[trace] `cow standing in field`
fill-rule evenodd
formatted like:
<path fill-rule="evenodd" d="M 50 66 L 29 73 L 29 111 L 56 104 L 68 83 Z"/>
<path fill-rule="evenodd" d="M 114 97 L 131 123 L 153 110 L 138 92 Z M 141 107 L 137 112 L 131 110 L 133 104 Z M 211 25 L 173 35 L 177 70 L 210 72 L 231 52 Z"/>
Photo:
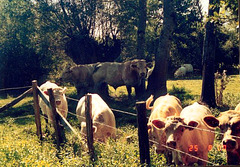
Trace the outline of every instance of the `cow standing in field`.
<path fill-rule="evenodd" d="M 47 99 L 49 100 L 48 92 L 47 90 L 51 88 L 52 88 L 55 100 L 56 107 L 57 109 L 62 115 L 65 119 L 67 116 L 68 110 L 68 106 L 67 101 L 65 96 L 66 88 L 67 87 L 62 88 L 57 85 L 56 84 L 49 81 L 46 82 L 40 86 L 40 90 L 42 91 L 46 98 Z M 54 118 L 53 117 L 51 110 L 40 97 L 39 100 L 39 105 L 42 111 L 45 116 L 45 119 L 48 124 L 48 121 L 52 122 Z M 47 128 L 46 129 L 47 131 Z"/>
<path fill-rule="evenodd" d="M 179 68 L 178 68 L 174 74 L 174 77 L 177 78 L 182 77 L 186 75 L 186 68 L 185 67 L 181 67 Z"/>
<path fill-rule="evenodd" d="M 201 129 L 212 130 L 218 125 L 218 121 L 211 114 L 209 108 L 196 102 L 191 105 L 184 108 L 181 113 L 178 117 L 174 116 L 168 117 L 165 122 L 161 120 L 153 120 L 153 123 L 159 128 L 164 128 L 165 133 L 167 138 L 165 143 L 170 147 L 182 151 L 200 158 L 206 160 L 208 160 L 209 145 L 213 145 L 215 134 L 212 132 L 199 130 L 194 128 L 196 127 Z M 181 162 L 188 166 L 198 162 L 198 165 L 206 165 L 206 162 L 187 155 L 180 152 L 181 160 L 179 161 L 177 157 L 174 160 L 176 164 Z M 211 126 L 207 125 L 211 122 Z"/>
<path fill-rule="evenodd" d="M 221 131 L 221 133 L 224 133 L 223 140 L 222 138 L 222 143 L 225 147 L 227 152 L 227 163 L 230 165 L 240 165 L 240 111 L 236 110 L 229 110 L 224 112 L 223 112 L 218 116 L 217 120 L 219 120 L 219 127 Z"/>
<path fill-rule="evenodd" d="M 94 83 L 92 77 L 93 73 L 97 70 L 97 65 L 100 63 L 95 63 L 97 64 L 76 65 L 71 67 L 69 66 L 65 69 L 61 75 L 60 80 L 61 81 L 73 83 L 77 90 L 77 93 L 80 97 L 87 93 L 92 92 L 93 92 L 94 87 Z"/>
<path fill-rule="evenodd" d="M 98 65 L 98 69 L 93 75 L 93 79 L 96 86 L 97 87 L 102 84 L 106 83 L 114 87 L 115 89 L 120 86 L 126 85 L 129 98 L 130 96 L 131 98 L 131 87 L 135 87 L 135 91 L 137 96 L 136 87 L 137 87 L 141 85 L 141 80 L 142 82 L 144 78 L 145 79 L 147 71 L 147 64 L 145 60 L 144 60 L 134 59 L 136 60 L 128 61 L 123 63 L 111 62 L 107 62 L 101 63 Z"/>
<path fill-rule="evenodd" d="M 111 137 L 115 138 L 116 136 L 116 126 L 115 117 L 113 113 L 109 107 L 98 94 L 91 94 L 92 96 L 92 114 L 93 132 L 93 137 L 101 141 L 105 142 L 107 137 Z M 86 127 L 85 108 L 85 101 L 86 97 L 84 95 L 79 101 L 77 106 L 76 113 L 78 115 L 78 119 L 80 123 L 81 127 L 81 133 L 86 134 Z"/>
<path fill-rule="evenodd" d="M 185 67 L 186 69 L 186 73 L 192 73 L 193 71 L 193 66 L 190 64 L 185 64 L 181 65 L 181 67 Z"/>
<path fill-rule="evenodd" d="M 182 64 L 184 65 L 180 65 L 182 66 L 178 68 L 174 74 L 175 79 L 176 78 L 183 77 L 188 73 L 192 73 L 193 71 L 193 66 L 190 64 Z"/>
<path fill-rule="evenodd" d="M 168 94 L 164 96 L 161 96 L 155 100 L 155 101 L 152 107 L 150 107 L 150 104 L 153 100 L 153 96 L 151 96 L 147 99 L 146 103 L 146 107 L 148 110 L 151 109 L 151 114 L 149 118 L 148 125 L 148 131 L 150 142 L 150 143 L 154 143 L 151 141 L 153 141 L 160 144 L 154 144 L 156 148 L 156 152 L 159 153 L 164 153 L 166 157 L 169 152 L 167 152 L 166 148 L 161 145 L 164 144 L 165 146 L 166 140 L 166 135 L 163 129 L 164 128 L 159 128 L 156 126 L 154 121 L 157 120 L 165 121 L 166 118 L 170 116 L 179 116 L 182 109 L 181 103 L 179 99 L 176 97 Z M 167 158 L 167 161 L 172 161 L 170 156 L 168 160 Z M 172 162 L 167 162 L 170 163 Z"/>

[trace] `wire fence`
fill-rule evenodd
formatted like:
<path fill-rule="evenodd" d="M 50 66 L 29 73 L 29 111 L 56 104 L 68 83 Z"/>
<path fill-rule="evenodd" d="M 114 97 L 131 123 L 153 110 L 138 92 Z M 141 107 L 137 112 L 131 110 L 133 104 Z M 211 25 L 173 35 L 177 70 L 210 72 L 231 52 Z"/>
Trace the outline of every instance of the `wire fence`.
<path fill-rule="evenodd" d="M 161 145 L 167 149 L 178 152 L 182 154 L 184 154 L 191 157 L 195 158 L 204 162 L 206 162 L 213 165 L 218 165 L 211 162 L 200 158 L 188 153 L 184 152 L 180 150 L 174 149 L 165 145 L 152 140 L 148 140 L 153 143 Z M 77 132 L 63 116 L 59 111 L 57 108 L 57 112 L 61 117 L 66 124 L 76 136 L 80 139 L 82 139 L 78 132 Z M 204 129 L 190 126 L 186 125 L 184 125 L 182 126 L 193 128 L 197 130 L 199 130 L 213 133 L 218 134 L 224 135 L 224 133 L 219 132 L 207 129 Z M 137 117 L 137 114 L 126 111 L 124 111 L 117 109 L 109 108 L 113 111 Z M 13 90 L 29 88 L 33 87 L 31 86 L 24 86 L 26 87 L 22 87 L 10 88 L 0 89 L 0 91 Z M 97 122 L 96 120 L 96 123 L 101 124 L 101 125 L 115 129 L 116 131 L 122 133 L 126 133 L 122 130 L 118 129 L 118 128 L 107 125 L 101 122 Z M 22 116 L 14 118 L 12 119 L 20 119 L 32 117 L 35 115 L 28 115 L 26 116 Z M 80 118 L 85 119 L 85 117 L 84 116 L 80 116 L 72 112 L 67 111 L 69 112 L 68 113 L 77 117 L 77 118 L 82 117 Z M 70 100 L 77 102 L 80 100 L 69 97 L 66 96 L 67 99 Z M 235 138 L 240 138 L 239 136 L 231 135 L 229 135 Z M 85 136 L 86 134 L 80 132 L 81 135 Z M 174 122 L 173 124 L 175 124 Z"/>
<path fill-rule="evenodd" d="M 6 88 L 0 89 L 0 93 L 2 91 L 17 90 L 29 88 L 33 87 L 31 86 L 22 86 L 24 87 L 20 87 Z"/>

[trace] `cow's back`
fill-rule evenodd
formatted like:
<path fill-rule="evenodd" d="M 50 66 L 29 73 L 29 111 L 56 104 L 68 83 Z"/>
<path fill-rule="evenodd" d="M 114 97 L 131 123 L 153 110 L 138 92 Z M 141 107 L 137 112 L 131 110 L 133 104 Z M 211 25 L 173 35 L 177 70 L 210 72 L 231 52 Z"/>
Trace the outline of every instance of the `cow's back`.
<path fill-rule="evenodd" d="M 102 83 L 100 82 L 105 82 L 112 86 L 116 88 L 116 87 L 124 85 L 124 81 L 123 83 L 122 77 L 123 63 L 109 62 L 103 62 L 105 63 L 100 63 L 97 68 L 98 68 L 94 74 L 93 75 L 93 79 L 95 84 Z"/>

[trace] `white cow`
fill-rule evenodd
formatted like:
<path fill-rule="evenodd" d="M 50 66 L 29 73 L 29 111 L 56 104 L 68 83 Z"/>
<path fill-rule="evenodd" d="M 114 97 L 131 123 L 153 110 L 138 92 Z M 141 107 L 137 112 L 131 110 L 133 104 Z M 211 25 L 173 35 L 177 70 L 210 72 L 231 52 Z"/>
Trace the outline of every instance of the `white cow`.
<path fill-rule="evenodd" d="M 68 106 L 67 101 L 65 96 L 66 88 L 67 87 L 62 88 L 57 85 L 56 84 L 49 81 L 46 82 L 40 86 L 40 90 L 44 93 L 45 97 L 49 100 L 49 98 L 47 90 L 48 89 L 52 88 L 55 100 L 56 107 L 58 110 L 63 116 L 65 119 L 67 116 L 68 110 Z M 48 120 L 46 119 L 47 123 L 49 119 L 50 122 L 54 121 L 53 120 L 53 116 L 50 111 L 50 109 L 40 97 L 39 103 L 40 107 L 44 115 L 47 116 Z"/>
<path fill-rule="evenodd" d="M 116 136 L 116 126 L 115 117 L 113 113 L 109 107 L 98 94 L 91 94 L 92 96 L 92 115 L 93 129 L 94 135 L 93 133 L 94 138 L 95 138 L 101 141 L 105 142 L 107 137 L 111 137 L 115 138 Z M 78 115 L 78 119 L 80 123 L 81 127 L 81 133 L 86 134 L 86 127 L 85 108 L 85 98 L 87 97 L 83 96 L 79 101 L 77 106 L 76 113 Z"/>
<path fill-rule="evenodd" d="M 186 68 L 186 72 L 189 73 L 193 72 L 193 66 L 190 64 L 185 64 L 181 65 L 181 67 L 185 67 Z"/>
<path fill-rule="evenodd" d="M 214 130 L 218 125 L 219 121 L 215 119 L 208 107 L 207 107 L 196 102 L 191 105 L 184 108 L 179 116 L 172 116 L 167 118 L 165 122 L 161 120 L 153 120 L 153 123 L 160 128 L 163 128 L 166 133 L 166 144 L 170 147 L 187 153 L 198 157 L 205 160 L 208 160 L 208 156 L 209 146 L 213 145 L 215 134 L 209 130 L 215 131 Z M 197 163 L 200 165 L 206 165 L 206 162 L 195 158 L 185 154 L 181 154 L 181 160 L 184 164 L 188 166 Z M 179 162 L 178 160 L 176 156 L 175 163 L 178 164 Z M 207 131 L 196 129 L 194 127 L 207 130 Z M 211 122 L 212 126 L 209 126 L 209 122 Z"/>
<path fill-rule="evenodd" d="M 181 66 L 182 67 L 178 68 L 174 74 L 174 77 L 177 78 L 182 77 L 186 75 L 187 69 L 186 68 Z"/>

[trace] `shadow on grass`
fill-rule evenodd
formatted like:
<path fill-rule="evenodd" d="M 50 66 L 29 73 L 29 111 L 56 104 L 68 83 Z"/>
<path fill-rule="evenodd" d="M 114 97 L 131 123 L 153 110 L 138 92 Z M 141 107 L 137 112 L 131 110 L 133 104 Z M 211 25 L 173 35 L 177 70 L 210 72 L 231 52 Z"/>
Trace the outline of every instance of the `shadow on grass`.
<path fill-rule="evenodd" d="M 12 107 L 0 113 L 0 123 L 4 123 L 6 120 L 10 119 L 14 119 L 14 122 L 20 125 L 23 125 L 28 124 L 34 122 L 35 119 L 33 115 L 34 115 L 33 101 L 29 101 L 20 106 L 16 107 Z"/>

